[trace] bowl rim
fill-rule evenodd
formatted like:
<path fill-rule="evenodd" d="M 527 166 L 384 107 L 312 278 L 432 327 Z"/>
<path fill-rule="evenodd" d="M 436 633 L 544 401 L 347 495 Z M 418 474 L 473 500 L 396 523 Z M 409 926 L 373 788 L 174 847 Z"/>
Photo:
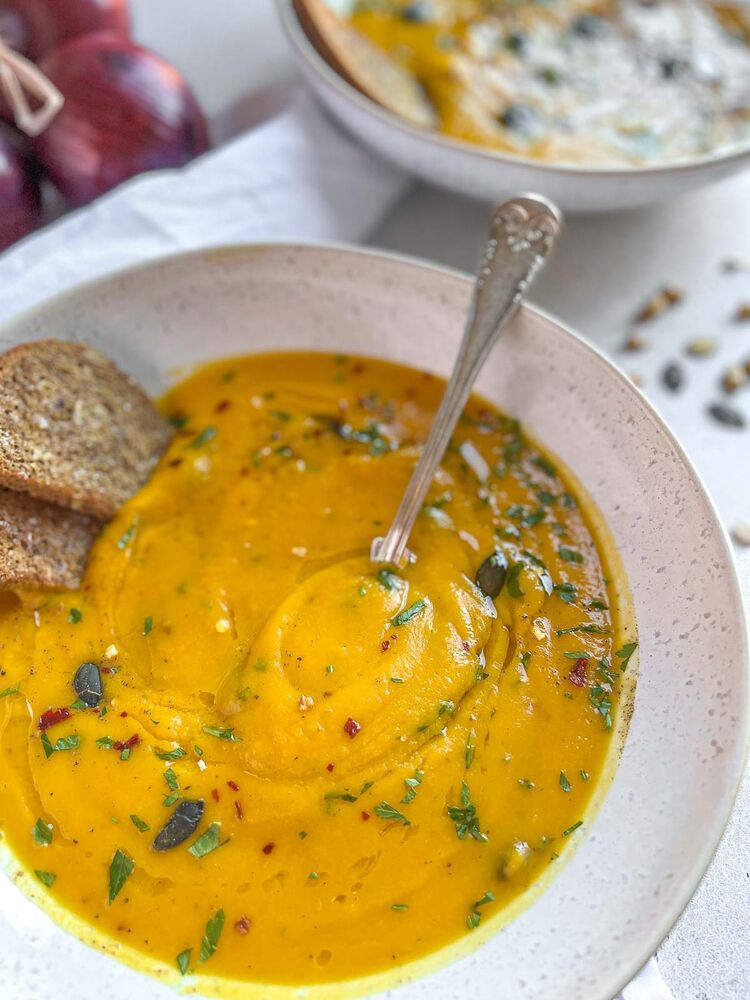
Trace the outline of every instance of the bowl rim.
<path fill-rule="evenodd" d="M 548 311 L 524 301 L 519 308 L 552 326 L 558 334 L 578 345 L 626 389 L 665 436 L 694 483 L 701 498 L 718 529 L 717 536 L 725 560 L 724 569 L 734 600 L 739 625 L 738 634 L 742 682 L 737 692 L 737 735 L 729 757 L 726 786 L 710 818 L 713 831 L 687 868 L 681 880 L 682 888 L 660 918 L 652 923 L 648 935 L 648 944 L 633 955 L 618 977 L 597 1000 L 607 1000 L 621 992 L 656 953 L 693 898 L 712 861 L 726 830 L 736 802 L 745 770 L 750 742 L 750 619 L 747 615 L 733 546 L 727 529 L 701 475 L 675 434 L 651 402 L 605 352 Z M 374 258 L 385 263 L 431 272 L 437 277 L 466 284 L 474 281 L 472 274 L 427 259 L 399 252 L 332 241 L 269 241 L 221 244 L 167 254 L 116 269 L 80 282 L 21 311 L 0 324 L 0 350 L 8 330 L 34 318 L 35 314 L 73 300 L 82 293 L 90 293 L 112 282 L 139 272 L 196 258 L 208 258 L 237 253 L 300 253 L 313 256 L 321 252 L 347 257 Z M 381 995 L 378 973 L 348 981 L 350 989 L 361 983 L 365 991 L 352 994 L 358 996 Z M 417 979 L 429 978 L 432 973 L 451 964 L 456 959 L 449 959 L 436 969 L 417 969 L 407 982 L 389 988 L 396 990 Z"/>
<path fill-rule="evenodd" d="M 438 147 L 446 147 L 454 153 L 479 159 L 488 163 L 532 169 L 544 174 L 604 178 L 660 177 L 671 174 L 687 174 L 711 167 L 730 164 L 750 158 L 750 138 L 699 156 L 684 158 L 647 166 L 596 166 L 549 162 L 500 151 L 448 135 L 437 131 L 416 126 L 383 107 L 356 88 L 337 72 L 320 54 L 305 30 L 296 13 L 293 0 L 274 0 L 288 41 L 307 66 L 341 97 L 385 126 L 394 128 L 418 143 Z"/>

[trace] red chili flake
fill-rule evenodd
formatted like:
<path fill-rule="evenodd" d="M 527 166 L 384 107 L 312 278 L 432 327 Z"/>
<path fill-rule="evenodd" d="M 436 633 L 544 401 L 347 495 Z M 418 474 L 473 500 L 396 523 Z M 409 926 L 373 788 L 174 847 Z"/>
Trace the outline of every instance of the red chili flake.
<path fill-rule="evenodd" d="M 333 763 L 328 763 L 326 766 L 326 771 L 331 772 L 334 770 L 335 764 Z"/>
<path fill-rule="evenodd" d="M 127 711 L 123 711 L 120 713 L 120 717 L 124 718 L 128 716 L 128 715 Z"/>
<path fill-rule="evenodd" d="M 346 721 L 343 728 L 346 734 L 353 739 L 361 729 L 361 725 L 350 716 Z"/>
<path fill-rule="evenodd" d="M 62 707 L 57 709 L 51 709 L 44 712 L 40 717 L 38 723 L 38 727 L 40 731 L 45 731 L 51 727 L 70 718 L 72 713 L 69 707 Z"/>
<path fill-rule="evenodd" d="M 382 641 L 381 646 L 381 650 L 384 652 L 388 651 L 390 647 L 390 641 L 387 639 Z"/>
<path fill-rule="evenodd" d="M 469 652 L 471 647 L 468 641 L 463 641 L 462 644 L 464 651 Z"/>
<path fill-rule="evenodd" d="M 237 793 L 239 790 L 239 785 L 235 782 L 231 780 L 227 781 L 227 783 L 228 787 Z"/>
<path fill-rule="evenodd" d="M 170 467 L 174 468 L 178 467 L 182 464 L 183 460 L 181 457 L 176 457 L 178 458 L 173 459 L 168 463 Z"/>
<path fill-rule="evenodd" d="M 394 634 L 396 633 L 392 634 L 390 638 L 395 641 L 396 640 L 398 639 L 398 634 Z"/>
<path fill-rule="evenodd" d="M 113 745 L 113 749 L 117 751 L 121 751 L 135 747 L 140 741 L 140 736 L 134 733 L 131 737 L 124 741 L 116 741 Z"/>
<path fill-rule="evenodd" d="M 364 363 L 359 362 L 352 365 L 351 372 L 354 374 L 359 374 L 363 372 L 365 368 Z"/>
<path fill-rule="evenodd" d="M 251 921 L 247 916 L 243 916 L 235 922 L 234 926 L 237 933 L 244 935 L 248 933 L 251 927 Z"/>
<path fill-rule="evenodd" d="M 218 803 L 220 799 L 220 797 L 218 789 L 214 788 L 211 790 L 211 794 L 214 800 L 214 801 Z"/>
<path fill-rule="evenodd" d="M 215 412 L 219 413 L 223 412 L 230 407 L 231 401 L 225 399 L 218 402 L 215 408 Z"/>
<path fill-rule="evenodd" d="M 267 844 L 262 848 L 262 852 L 266 855 L 270 855 L 274 849 L 275 845 L 273 842 Z"/>
<path fill-rule="evenodd" d="M 361 817 L 363 821 L 366 821 L 370 819 L 370 813 L 366 811 L 362 811 L 361 813 Z"/>
<path fill-rule="evenodd" d="M 580 688 L 585 687 L 587 682 L 586 670 L 588 662 L 588 658 L 583 657 L 576 660 L 567 678 L 576 686 Z"/>
<path fill-rule="evenodd" d="M 240 801 L 235 801 L 234 805 L 236 814 L 238 819 L 241 820 L 243 819 L 243 809 Z"/>
<path fill-rule="evenodd" d="M 101 672 L 106 675 L 109 675 L 115 673 L 115 669 L 114 668 L 105 666 L 101 668 Z"/>

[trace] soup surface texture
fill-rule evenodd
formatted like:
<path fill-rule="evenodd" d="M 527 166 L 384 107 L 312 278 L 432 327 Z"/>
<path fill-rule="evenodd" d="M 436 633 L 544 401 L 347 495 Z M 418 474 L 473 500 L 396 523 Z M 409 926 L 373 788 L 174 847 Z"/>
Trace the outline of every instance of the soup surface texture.
<path fill-rule="evenodd" d="M 601 165 L 640 165 L 691 158 L 750 138 L 750 22 L 730 5 L 712 10 L 710 5 L 674 0 L 550 0 L 546 2 L 494 0 L 356 0 L 351 23 L 420 79 L 438 114 L 441 130 L 455 137 L 523 156 L 550 162 Z"/>
<path fill-rule="evenodd" d="M 23 867 L 19 884 L 83 922 L 76 929 L 150 969 L 280 983 L 316 983 L 376 973 L 432 952 L 501 915 L 554 867 L 564 849 L 582 836 L 591 802 L 605 782 L 613 735 L 623 717 L 634 646 L 588 501 L 571 479 L 508 418 L 474 397 L 465 411 L 410 542 L 418 560 L 401 569 L 379 570 L 368 561 L 369 543 L 391 520 L 444 387 L 435 376 L 379 361 L 305 353 L 237 358 L 206 366 L 171 390 L 162 404 L 178 430 L 149 484 L 100 533 L 79 592 L 4 594 L 0 632 L 2 656 L 0 819 L 3 837 Z"/>

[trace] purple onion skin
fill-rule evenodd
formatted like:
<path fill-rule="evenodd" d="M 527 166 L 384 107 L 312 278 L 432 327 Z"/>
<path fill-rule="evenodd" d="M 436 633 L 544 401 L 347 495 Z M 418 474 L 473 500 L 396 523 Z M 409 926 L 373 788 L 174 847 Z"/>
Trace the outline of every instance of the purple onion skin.
<path fill-rule="evenodd" d="M 64 94 L 65 106 L 46 131 L 35 140 L 34 148 L 49 178 L 66 198 L 75 205 L 83 205 L 130 178 L 146 171 L 182 166 L 208 148 L 207 124 L 194 95 L 178 71 L 153 53 L 112 33 L 95 33 L 76 39 L 52 51 L 40 63 L 40 68 Z"/>
<path fill-rule="evenodd" d="M 33 169 L 29 162 L 8 139 L 4 133 L 0 130 L 0 252 L 34 230 L 39 222 L 41 210 L 41 200 L 39 188 L 34 175 Z"/>
<path fill-rule="evenodd" d="M 0 35 L 13 48 L 35 61 L 53 48 L 70 39 L 96 31 L 113 31 L 128 37 L 131 25 L 128 0 L 0 0 Z"/>

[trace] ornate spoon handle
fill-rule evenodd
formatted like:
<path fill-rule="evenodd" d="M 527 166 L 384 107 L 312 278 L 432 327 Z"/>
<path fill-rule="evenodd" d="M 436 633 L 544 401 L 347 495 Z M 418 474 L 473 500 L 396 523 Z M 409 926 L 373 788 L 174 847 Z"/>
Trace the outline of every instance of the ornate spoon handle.
<path fill-rule="evenodd" d="M 492 215 L 483 259 L 477 276 L 464 334 L 453 371 L 427 441 L 387 535 L 372 541 L 371 561 L 398 565 L 408 556 L 407 542 L 433 478 L 475 381 L 499 334 L 516 311 L 527 288 L 544 262 L 560 230 L 562 216 L 553 204 L 535 195 L 518 197 L 499 206 Z"/>

